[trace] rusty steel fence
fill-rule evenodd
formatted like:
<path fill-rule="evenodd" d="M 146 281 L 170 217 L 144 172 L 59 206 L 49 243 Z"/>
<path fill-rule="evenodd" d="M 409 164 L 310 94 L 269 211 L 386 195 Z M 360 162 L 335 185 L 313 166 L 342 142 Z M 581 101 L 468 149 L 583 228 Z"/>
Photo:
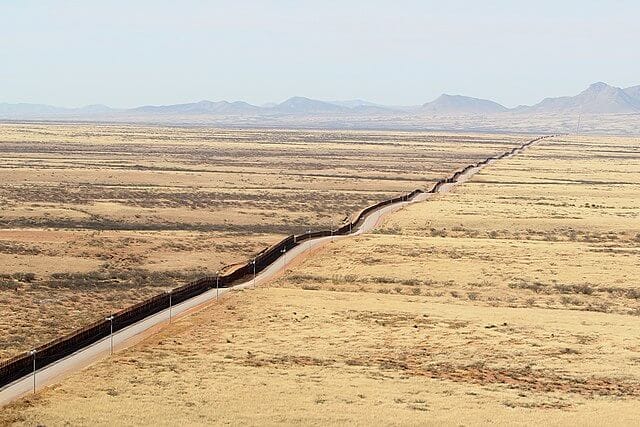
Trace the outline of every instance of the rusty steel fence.
<path fill-rule="evenodd" d="M 101 320 L 38 347 L 32 352 L 14 357 L 0 362 L 0 388 L 33 373 L 34 369 L 41 369 L 109 336 L 112 332 L 116 332 L 146 318 L 169 308 L 171 304 L 178 304 L 216 287 L 216 281 L 219 287 L 229 287 L 254 273 L 254 261 L 256 274 L 261 272 L 282 255 L 283 250 L 288 251 L 303 241 L 322 237 L 346 235 L 356 231 L 365 220 L 369 213 L 385 206 L 401 202 L 409 201 L 426 191 L 417 188 L 411 192 L 380 202 L 362 209 L 352 221 L 334 230 L 324 230 L 289 236 L 260 252 L 252 259 L 245 263 L 224 268 L 225 272 L 217 276 L 209 276 L 200 278 L 183 286 L 173 289 L 170 294 L 166 293 L 157 295 L 113 314 L 112 318 Z M 535 138 L 500 155 L 491 157 L 457 171 L 449 177 L 437 181 L 427 193 L 437 193 L 444 184 L 456 182 L 463 175 L 472 169 L 483 166 L 493 160 L 497 160 L 519 152 L 534 143 L 549 136 Z"/>

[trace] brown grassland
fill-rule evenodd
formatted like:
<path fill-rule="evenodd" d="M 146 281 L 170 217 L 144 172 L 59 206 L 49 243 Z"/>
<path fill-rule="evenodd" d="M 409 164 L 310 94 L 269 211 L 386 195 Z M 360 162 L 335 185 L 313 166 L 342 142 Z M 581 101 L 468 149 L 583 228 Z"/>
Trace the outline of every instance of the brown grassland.
<path fill-rule="evenodd" d="M 640 417 L 640 176 L 638 161 L 639 140 L 631 138 L 567 137 L 551 139 L 517 156 L 493 164 L 452 193 L 407 207 L 389 217 L 377 232 L 332 243 L 298 263 L 275 282 L 265 287 L 231 293 L 219 303 L 183 318 L 156 335 L 3 410 L 0 422 L 32 424 L 245 424 L 477 424 L 635 424 Z"/>
<path fill-rule="evenodd" d="M 5 124 L 0 129 L 0 359 L 18 354 L 173 286 L 180 285 L 199 275 L 211 274 L 223 266 L 242 261 L 286 235 L 313 229 L 326 229 L 365 206 L 401 192 L 427 186 L 454 169 L 506 149 L 521 141 L 524 137 L 403 133 L 318 131 L 266 131 L 95 125 Z"/>

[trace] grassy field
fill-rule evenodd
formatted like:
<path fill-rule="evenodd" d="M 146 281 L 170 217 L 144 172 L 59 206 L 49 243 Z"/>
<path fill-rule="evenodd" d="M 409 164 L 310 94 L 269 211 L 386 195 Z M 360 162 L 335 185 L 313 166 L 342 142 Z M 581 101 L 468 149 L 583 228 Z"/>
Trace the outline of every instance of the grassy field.
<path fill-rule="evenodd" d="M 407 208 L 392 215 L 378 232 L 329 244 L 288 271 L 283 277 L 266 287 L 233 293 L 218 304 L 182 319 L 138 345 L 4 409 L 0 422 L 32 424 L 177 424 L 245 423 L 254 424 L 296 423 L 313 424 L 535 424 L 634 425 L 640 416 L 640 221 L 640 175 L 637 163 L 638 139 L 580 137 L 551 139 L 519 156 L 497 162 L 451 193 Z"/>
<path fill-rule="evenodd" d="M 166 289 L 233 263 L 242 261 L 288 234 L 313 229 L 327 229 L 367 205 L 404 191 L 426 186 L 460 166 L 503 151 L 523 140 L 523 136 L 459 135 L 416 133 L 216 130 L 201 128 L 34 124 L 4 125 L 0 129 L 0 359 L 22 352 Z"/>

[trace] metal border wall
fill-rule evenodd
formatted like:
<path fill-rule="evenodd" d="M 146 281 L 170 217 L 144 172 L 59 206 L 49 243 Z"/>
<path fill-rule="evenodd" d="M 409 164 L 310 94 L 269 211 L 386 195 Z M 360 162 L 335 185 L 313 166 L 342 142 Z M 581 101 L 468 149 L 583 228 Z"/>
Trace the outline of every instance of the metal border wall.
<path fill-rule="evenodd" d="M 36 348 L 34 356 L 28 354 L 19 356 L 0 362 L 0 387 L 3 387 L 33 372 L 34 358 L 36 369 L 40 369 L 68 356 L 110 335 L 111 322 L 103 319 Z M 425 191 L 417 189 L 409 193 L 371 205 L 361 210 L 352 221 L 335 230 L 323 230 L 287 237 L 257 254 L 254 259 L 243 264 L 225 267 L 226 272 L 218 277 L 219 287 L 230 287 L 235 282 L 253 273 L 255 264 L 256 273 L 261 272 L 279 258 L 283 251 L 288 251 L 304 240 L 335 235 L 346 235 L 357 229 L 369 213 L 381 207 L 400 202 L 409 201 Z M 152 315 L 169 308 L 170 302 L 168 294 L 162 293 L 113 314 L 113 332 L 118 331 Z M 206 276 L 173 290 L 171 296 L 174 305 L 206 292 L 216 286 L 216 276 Z M 438 181 L 427 193 L 437 193 L 444 184 L 457 182 L 460 176 L 472 169 L 485 165 L 491 161 L 503 158 L 521 151 L 535 142 L 553 136 L 547 136 L 534 139 L 497 156 L 493 156 L 455 172 L 449 177 Z"/>

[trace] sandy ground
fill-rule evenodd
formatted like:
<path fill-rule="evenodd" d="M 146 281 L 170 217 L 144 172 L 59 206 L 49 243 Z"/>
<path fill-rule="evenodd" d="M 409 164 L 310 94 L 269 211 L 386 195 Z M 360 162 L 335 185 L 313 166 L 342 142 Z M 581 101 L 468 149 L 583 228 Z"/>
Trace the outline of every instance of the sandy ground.
<path fill-rule="evenodd" d="M 290 233 L 329 228 L 363 207 L 403 191 L 426 186 L 460 166 L 498 152 L 521 141 L 523 137 L 381 132 L 235 131 L 204 128 L 180 128 L 36 124 L 14 125 L 0 124 L 0 341 L 0 359 L 25 351 L 136 302 L 233 263 L 243 261 Z"/>
<path fill-rule="evenodd" d="M 456 424 L 635 425 L 640 415 L 640 336 L 638 244 L 638 172 L 636 163 L 638 139 L 553 139 L 517 157 L 496 163 L 450 194 L 433 201 L 410 206 L 390 217 L 379 232 L 332 244 L 293 267 L 282 278 L 266 287 L 233 293 L 221 303 L 181 320 L 140 344 L 69 378 L 59 384 L 4 408 L 0 420 L 5 423 L 32 424 L 230 424 Z"/>

